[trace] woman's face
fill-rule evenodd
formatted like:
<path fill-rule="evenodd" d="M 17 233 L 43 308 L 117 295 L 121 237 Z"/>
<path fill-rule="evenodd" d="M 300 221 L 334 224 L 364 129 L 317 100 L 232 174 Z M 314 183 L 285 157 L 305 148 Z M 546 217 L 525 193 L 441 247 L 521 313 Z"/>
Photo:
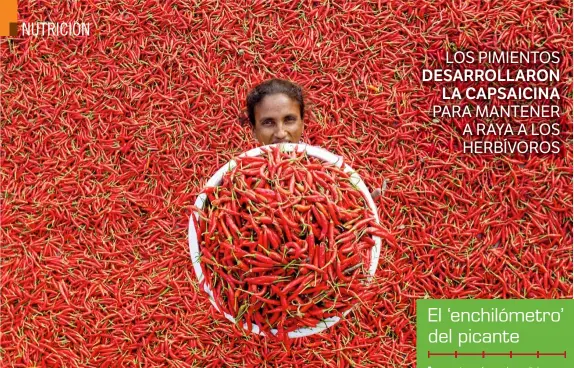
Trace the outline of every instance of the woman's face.
<path fill-rule="evenodd" d="M 300 115 L 300 107 L 298 102 L 284 94 L 280 93 L 265 96 L 255 107 L 254 111 L 255 119 L 254 136 L 263 145 L 279 143 L 299 143 L 303 128 L 303 122 Z"/>

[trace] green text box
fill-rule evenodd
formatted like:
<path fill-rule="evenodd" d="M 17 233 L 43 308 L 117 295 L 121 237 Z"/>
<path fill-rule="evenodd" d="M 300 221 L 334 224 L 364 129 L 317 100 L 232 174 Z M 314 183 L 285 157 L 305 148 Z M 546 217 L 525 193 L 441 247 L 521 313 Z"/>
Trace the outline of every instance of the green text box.
<path fill-rule="evenodd" d="M 417 300 L 417 368 L 574 368 L 574 299 L 560 300 L 478 300 L 474 299 L 462 300 Z"/>

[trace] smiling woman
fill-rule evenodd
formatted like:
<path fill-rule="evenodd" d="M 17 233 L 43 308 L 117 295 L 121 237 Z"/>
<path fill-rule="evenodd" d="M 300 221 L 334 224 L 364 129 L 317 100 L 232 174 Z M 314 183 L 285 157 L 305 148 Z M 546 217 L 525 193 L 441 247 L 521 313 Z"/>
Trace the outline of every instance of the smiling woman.
<path fill-rule="evenodd" d="M 247 97 L 247 109 L 248 115 L 253 131 L 254 136 L 260 144 L 264 145 L 287 142 L 288 143 L 299 143 L 302 134 L 304 125 L 303 119 L 305 106 L 302 88 L 296 84 L 286 80 L 278 79 L 272 79 L 258 85 L 250 91 Z"/>

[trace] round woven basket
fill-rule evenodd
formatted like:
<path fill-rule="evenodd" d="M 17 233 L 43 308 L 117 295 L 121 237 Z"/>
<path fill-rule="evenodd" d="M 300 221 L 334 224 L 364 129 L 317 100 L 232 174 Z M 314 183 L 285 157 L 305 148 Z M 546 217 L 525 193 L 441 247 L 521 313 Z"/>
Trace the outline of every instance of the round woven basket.
<path fill-rule="evenodd" d="M 361 191 L 377 223 L 379 222 L 376 206 L 367 187 L 357 173 L 349 166 L 343 163 L 342 158 L 322 148 L 305 144 L 281 144 L 281 148 L 288 152 L 295 150 L 299 152 L 305 151 L 308 155 L 321 160 L 327 163 L 336 165 L 350 175 L 352 183 Z M 189 221 L 189 247 L 194 270 L 197 278 L 200 283 L 204 280 L 204 277 L 200 261 L 200 250 L 196 230 L 195 223 L 200 221 L 199 214 L 194 211 L 191 215 Z M 304 327 L 288 333 L 289 338 L 304 337 L 319 333 L 339 322 L 340 317 L 331 317 L 323 320 L 315 327 Z M 217 171 L 206 183 L 205 187 L 215 187 L 220 185 L 225 174 L 236 166 L 236 160 L 231 160 Z M 371 278 L 374 275 L 378 264 L 381 246 L 381 239 L 376 236 L 372 236 L 375 243 L 371 252 L 371 261 L 368 271 Z M 264 153 L 263 147 L 259 147 L 243 153 L 238 157 L 251 156 L 249 157 L 259 156 Z M 194 204 L 197 208 L 202 209 L 208 199 L 206 193 L 201 193 Z M 209 296 L 210 301 L 215 308 L 220 311 L 215 302 L 213 292 L 208 284 L 204 282 L 204 290 Z M 264 335 L 264 334 L 256 324 L 253 324 L 251 332 Z M 232 322 L 237 323 L 236 319 L 227 313 L 223 315 Z M 352 309 L 343 312 L 343 316 L 346 316 Z M 273 329 L 270 333 L 277 334 L 277 330 Z M 243 328 L 247 330 L 248 328 L 245 322 Z"/>

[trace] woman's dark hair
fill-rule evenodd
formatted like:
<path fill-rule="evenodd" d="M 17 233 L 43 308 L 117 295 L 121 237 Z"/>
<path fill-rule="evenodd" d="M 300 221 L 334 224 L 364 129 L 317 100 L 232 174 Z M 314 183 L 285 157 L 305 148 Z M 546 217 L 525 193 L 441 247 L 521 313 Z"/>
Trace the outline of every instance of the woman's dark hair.
<path fill-rule="evenodd" d="M 298 102 L 300 109 L 300 116 L 303 120 L 305 107 L 302 87 L 296 84 L 287 80 L 274 78 L 261 83 L 252 89 L 248 94 L 246 100 L 248 118 L 252 127 L 255 127 L 255 106 L 262 101 L 265 96 L 282 93 L 294 100 Z"/>

